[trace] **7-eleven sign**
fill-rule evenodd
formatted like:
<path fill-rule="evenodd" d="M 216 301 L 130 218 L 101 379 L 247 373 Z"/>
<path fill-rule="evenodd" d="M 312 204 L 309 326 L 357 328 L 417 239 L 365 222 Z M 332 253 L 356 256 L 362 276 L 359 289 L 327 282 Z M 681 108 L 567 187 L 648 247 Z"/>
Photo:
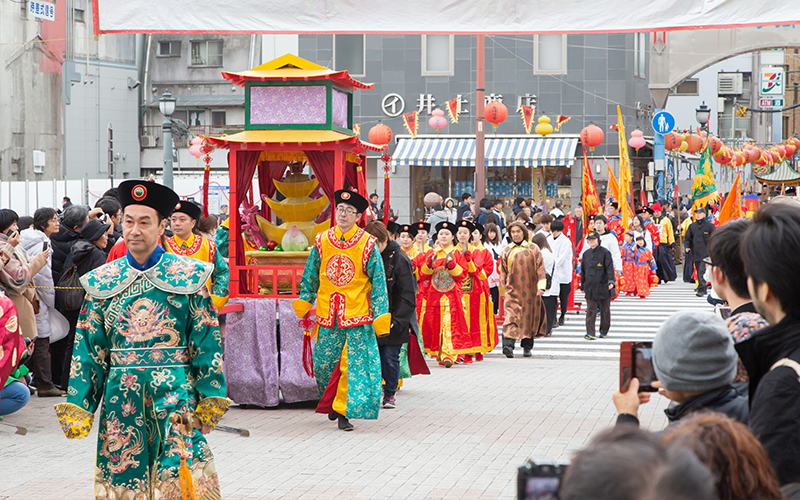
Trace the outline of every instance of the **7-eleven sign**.
<path fill-rule="evenodd" d="M 760 94 L 763 96 L 784 96 L 784 68 L 768 67 L 766 68 L 762 68 L 761 73 Z"/>

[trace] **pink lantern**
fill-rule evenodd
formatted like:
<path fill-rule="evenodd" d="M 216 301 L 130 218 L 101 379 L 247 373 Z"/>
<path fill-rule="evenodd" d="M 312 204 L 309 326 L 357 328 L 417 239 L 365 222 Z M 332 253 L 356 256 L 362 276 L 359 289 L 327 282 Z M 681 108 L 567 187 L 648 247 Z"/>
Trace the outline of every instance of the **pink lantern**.
<path fill-rule="evenodd" d="M 628 142 L 629 146 L 637 150 L 637 151 L 646 145 L 646 141 L 643 137 L 643 133 L 639 130 L 635 130 L 631 133 L 631 137 Z"/>
<path fill-rule="evenodd" d="M 198 158 L 204 154 L 200 151 L 201 145 L 199 144 L 193 144 L 189 149 L 190 156 L 191 155 L 197 158 Z"/>
<path fill-rule="evenodd" d="M 444 117 L 444 111 L 440 109 L 436 109 L 431 112 L 432 117 L 429 120 L 429 125 L 433 128 L 438 132 L 447 125 L 447 121 Z"/>
<path fill-rule="evenodd" d="M 190 142 L 191 145 L 198 145 L 198 146 L 203 144 L 203 139 L 199 137 L 194 137 Z"/>

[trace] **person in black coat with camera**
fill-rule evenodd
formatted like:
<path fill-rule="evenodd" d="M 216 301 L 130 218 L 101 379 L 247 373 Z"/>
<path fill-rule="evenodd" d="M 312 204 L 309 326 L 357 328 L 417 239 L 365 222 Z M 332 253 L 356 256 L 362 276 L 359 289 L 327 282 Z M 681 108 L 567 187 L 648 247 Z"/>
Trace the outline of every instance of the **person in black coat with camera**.
<path fill-rule="evenodd" d="M 610 252 L 599 243 L 599 234 L 595 231 L 590 231 L 587 235 L 586 240 L 590 248 L 584 252 L 581 262 L 581 290 L 585 293 L 586 303 L 586 340 L 596 340 L 595 331 L 595 323 L 599 305 L 601 318 L 600 323 L 600 338 L 606 337 L 610 328 L 610 299 L 614 294 L 613 290 L 616 281 L 612 256 Z"/>
<path fill-rule="evenodd" d="M 384 382 L 384 395 L 382 407 L 387 409 L 396 408 L 395 395 L 399 383 L 400 355 L 403 344 L 409 343 L 410 337 L 411 319 L 416 320 L 416 302 L 414 269 L 410 260 L 395 241 L 390 240 L 388 231 L 381 221 L 372 221 L 364 230 L 376 237 L 383 261 L 386 277 L 387 291 L 391 316 L 391 327 L 389 335 L 378 338 L 378 345 L 381 361 L 381 369 Z"/>
<path fill-rule="evenodd" d="M 706 217 L 706 212 L 704 208 L 698 207 L 695 211 L 695 221 L 689 225 L 686 233 L 684 246 L 687 253 L 691 252 L 691 258 L 694 265 L 698 285 L 696 291 L 697 296 L 705 296 L 707 292 L 707 286 L 704 277 L 706 265 L 704 261 L 708 256 L 707 248 L 708 240 L 715 227 Z"/>

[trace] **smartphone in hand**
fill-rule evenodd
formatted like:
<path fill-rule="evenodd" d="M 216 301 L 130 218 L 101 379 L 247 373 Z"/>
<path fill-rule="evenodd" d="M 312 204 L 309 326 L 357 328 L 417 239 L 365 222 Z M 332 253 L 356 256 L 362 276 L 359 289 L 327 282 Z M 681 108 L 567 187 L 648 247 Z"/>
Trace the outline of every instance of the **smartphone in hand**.
<path fill-rule="evenodd" d="M 650 384 L 658 379 L 653 368 L 652 357 L 652 342 L 648 341 L 638 342 L 626 341 L 621 343 L 620 350 L 620 391 L 625 392 L 628 390 L 631 378 L 635 378 L 639 379 L 639 392 L 655 392 L 659 391 Z"/>

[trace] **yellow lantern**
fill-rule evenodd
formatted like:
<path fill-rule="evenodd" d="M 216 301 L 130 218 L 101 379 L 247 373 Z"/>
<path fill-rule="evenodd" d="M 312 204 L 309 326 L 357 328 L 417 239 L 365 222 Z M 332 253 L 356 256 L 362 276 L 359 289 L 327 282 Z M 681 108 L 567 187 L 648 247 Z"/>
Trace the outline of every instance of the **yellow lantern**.
<path fill-rule="evenodd" d="M 535 132 L 543 137 L 547 136 L 553 132 L 553 127 L 550 123 L 551 119 L 545 115 L 543 115 L 538 119 L 538 123 L 535 128 Z"/>

